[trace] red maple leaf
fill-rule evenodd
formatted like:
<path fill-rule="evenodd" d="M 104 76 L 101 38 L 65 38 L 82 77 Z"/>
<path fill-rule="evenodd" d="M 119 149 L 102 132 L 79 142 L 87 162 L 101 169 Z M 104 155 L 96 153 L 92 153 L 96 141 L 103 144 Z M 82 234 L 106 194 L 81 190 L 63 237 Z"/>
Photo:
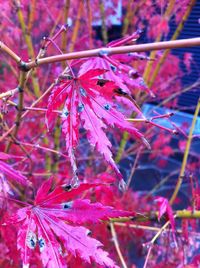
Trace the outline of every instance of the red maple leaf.
<path fill-rule="evenodd" d="M 172 228 L 172 231 L 175 232 L 175 222 L 172 208 L 167 199 L 163 197 L 156 197 L 155 201 L 157 202 L 159 208 L 158 213 L 158 219 L 160 220 L 162 216 L 166 213 L 167 216 Z"/>
<path fill-rule="evenodd" d="M 14 216 L 8 221 L 13 223 L 20 222 L 21 224 L 18 233 L 17 245 L 20 250 L 24 265 L 28 265 L 33 252 L 40 252 L 44 266 L 60 268 L 61 267 L 66 267 L 66 257 L 71 254 L 75 257 L 78 256 L 90 264 L 93 259 L 98 265 L 109 267 L 119 267 L 108 257 L 108 253 L 102 250 L 102 244 L 97 240 L 90 237 L 88 229 L 82 226 L 73 226 L 88 222 L 92 223 L 97 222 L 101 219 L 107 219 L 111 217 L 130 216 L 131 213 L 113 209 L 112 207 L 104 206 L 99 203 L 92 203 L 88 200 L 80 199 L 73 200 L 74 198 L 97 185 L 93 184 L 82 184 L 77 188 L 72 188 L 64 186 L 58 186 L 52 191 L 50 191 L 52 184 L 52 179 L 44 182 L 37 193 L 34 204 L 18 210 L 15 216 Z"/>
<path fill-rule="evenodd" d="M 96 147 L 97 151 L 101 153 L 107 161 L 121 178 L 121 174 L 112 157 L 111 144 L 104 131 L 108 125 L 127 131 L 136 138 L 147 144 L 147 142 L 139 131 L 133 127 L 131 123 L 127 122 L 123 114 L 117 110 L 113 102 L 113 88 L 117 86 L 112 82 L 109 82 L 102 85 L 103 86 L 98 85 L 99 80 L 98 77 L 107 72 L 106 70 L 98 69 L 90 70 L 76 78 L 70 77 L 70 79 L 64 80 L 55 86 L 49 98 L 46 116 L 46 122 L 48 127 L 52 127 L 56 117 L 56 113 L 52 110 L 56 110 L 64 102 L 64 106 L 62 114 L 62 131 L 65 135 L 66 145 L 66 149 L 69 155 L 74 173 L 75 175 L 77 170 L 75 161 L 74 150 L 77 146 L 79 133 L 79 126 L 82 121 L 83 128 L 87 131 L 87 138 L 92 146 Z"/>

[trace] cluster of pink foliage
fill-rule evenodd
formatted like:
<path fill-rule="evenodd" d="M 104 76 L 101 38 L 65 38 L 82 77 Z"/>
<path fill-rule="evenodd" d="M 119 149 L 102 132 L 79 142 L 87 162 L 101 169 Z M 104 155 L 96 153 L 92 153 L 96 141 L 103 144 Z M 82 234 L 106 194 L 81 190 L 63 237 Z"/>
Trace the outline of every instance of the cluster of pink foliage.
<path fill-rule="evenodd" d="M 151 88 L 146 85 L 142 76 L 149 58 L 145 53 L 133 53 L 110 56 L 103 51 L 99 57 L 87 58 L 39 66 L 29 78 L 23 91 L 23 112 L 29 112 L 17 122 L 19 126 L 16 138 L 11 134 L 6 135 L 7 131 L 16 123 L 18 110 L 18 94 L 1 99 L 1 134 L 3 138 L 0 147 L 0 210 L 1 214 L 0 227 L 0 267 L 119 267 L 120 263 L 113 243 L 114 238 L 110 229 L 110 218 L 131 218 L 127 224 L 115 226 L 121 251 L 127 263 L 133 267 L 138 261 L 130 258 L 129 247 L 134 247 L 138 255 L 145 257 L 147 248 L 141 246 L 151 240 L 152 234 L 143 229 L 131 228 L 131 221 L 140 214 L 145 215 L 154 210 L 158 210 L 158 221 L 162 221 L 163 215 L 170 222 L 171 230 L 152 251 L 151 267 L 177 267 L 177 262 L 188 261 L 183 251 L 177 256 L 177 245 L 169 250 L 169 266 L 162 260 L 166 257 L 163 250 L 173 243 L 183 246 L 182 237 L 175 237 L 176 229 L 172 208 L 165 197 L 148 197 L 129 188 L 125 190 L 125 183 L 119 167 L 113 157 L 117 152 L 117 146 L 111 146 L 120 143 L 122 131 L 130 134 L 129 153 L 153 149 L 148 161 L 157 158 L 160 152 L 167 157 L 174 153 L 170 145 L 171 138 L 176 129 L 166 129 L 155 123 L 150 124 L 140 123 L 146 120 L 139 106 L 148 101 L 162 101 L 181 89 L 181 78 L 183 74 L 179 66 L 180 61 L 176 56 L 169 54 Z M 1 26 L 0 30 L 1 40 L 26 62 L 32 57 L 36 57 L 41 48 L 45 48 L 45 56 L 53 55 L 103 46 L 103 43 L 95 38 L 95 31 L 91 33 L 91 11 L 94 20 L 101 20 L 100 3 L 105 1 L 38 1 L 30 0 L 0 3 L 1 13 Z M 148 21 L 147 37 L 154 40 L 158 35 L 168 36 L 170 17 L 164 18 L 161 14 L 167 7 L 167 1 L 144 1 L 138 9 L 139 1 L 122 1 L 123 10 L 135 9 L 136 14 L 130 22 L 127 35 L 106 45 L 112 47 L 131 44 L 138 40 L 142 32 L 137 28 L 144 29 Z M 19 82 L 19 68 L 8 55 L 0 53 L 0 93 L 16 88 Z M 171 14 L 178 24 L 190 1 L 177 1 Z M 188 231 L 189 226 L 197 230 L 193 220 L 183 222 L 183 234 L 189 250 L 195 251 L 189 238 Z M 115 14 L 113 7 L 119 2 L 115 0 L 112 7 L 105 5 L 105 15 L 107 27 L 111 26 L 110 16 Z M 64 11 L 69 4 L 69 16 L 72 20 L 72 27 L 66 27 Z M 192 192 L 196 205 L 199 210 L 199 189 L 197 185 Z M 184 62 L 189 73 L 192 57 L 189 53 L 185 55 Z M 33 104 L 48 88 L 53 83 L 52 89 L 34 106 Z M 157 53 L 153 64 L 152 71 L 163 54 Z M 134 124 L 126 119 L 132 115 L 141 122 Z M 176 99 L 167 104 L 170 107 L 177 107 Z M 158 127 L 160 138 L 155 140 L 155 127 Z M 140 224 L 149 227 L 151 221 Z M 63 39 L 67 39 L 66 47 L 63 47 Z M 39 92 L 35 90 L 35 84 L 39 85 Z M 193 263 L 198 263 L 198 255 Z M 78 27 L 78 34 L 73 30 Z M 125 191 L 121 193 L 120 186 Z"/>

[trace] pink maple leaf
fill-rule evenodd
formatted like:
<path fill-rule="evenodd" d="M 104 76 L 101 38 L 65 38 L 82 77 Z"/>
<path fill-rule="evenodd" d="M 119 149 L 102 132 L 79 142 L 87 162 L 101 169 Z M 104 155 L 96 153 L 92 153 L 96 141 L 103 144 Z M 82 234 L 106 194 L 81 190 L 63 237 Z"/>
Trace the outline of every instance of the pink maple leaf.
<path fill-rule="evenodd" d="M 91 69 L 104 69 L 108 71 L 102 75 L 103 78 L 114 82 L 121 90 L 124 94 L 123 95 L 126 99 L 122 98 L 121 101 L 125 102 L 129 107 L 133 108 L 135 112 L 142 116 L 143 115 L 139 108 L 135 103 L 131 95 L 130 86 L 134 89 L 144 90 L 148 93 L 153 97 L 155 97 L 153 93 L 146 85 L 141 75 L 130 65 L 131 61 L 140 60 L 145 60 L 143 59 L 149 60 L 149 58 L 143 55 L 136 53 L 123 54 L 115 55 L 108 55 L 103 53 L 103 50 L 101 57 L 90 58 L 86 60 L 81 60 L 85 62 L 81 66 L 79 73 L 80 75 L 86 72 Z M 131 43 L 136 41 L 140 34 L 140 30 L 131 35 L 111 42 L 107 44 L 107 47 L 117 47 Z M 133 103 L 127 102 L 127 98 L 128 99 Z"/>
<path fill-rule="evenodd" d="M 168 200 L 166 198 L 162 197 L 158 197 L 154 200 L 157 202 L 158 206 L 158 219 L 160 220 L 163 215 L 166 214 L 170 222 L 172 229 L 173 232 L 175 232 L 175 222 L 173 214 L 173 211 L 170 205 Z"/>
<path fill-rule="evenodd" d="M 13 181 L 15 181 L 23 185 L 26 185 L 27 183 L 27 178 L 18 171 L 14 169 L 8 164 L 2 161 L 0 161 L 0 173 L 4 174 L 2 175 Z M 1 155 L 1 159 L 4 158 L 4 159 L 9 158 L 9 156 L 3 155 Z"/>
<path fill-rule="evenodd" d="M 91 259 L 101 266 L 112 267 L 118 267 L 109 257 L 107 252 L 103 251 L 101 242 L 89 236 L 89 230 L 82 226 L 73 226 L 88 222 L 97 222 L 101 219 L 105 220 L 111 217 L 128 216 L 133 215 L 132 213 L 116 210 L 111 207 L 105 206 L 99 203 L 92 203 L 88 200 L 80 199 L 73 200 L 77 195 L 81 195 L 86 191 L 98 186 L 98 184 L 82 184 L 77 188 L 71 188 L 68 186 L 57 186 L 52 192 L 52 178 L 43 183 L 37 193 L 34 204 L 20 209 L 17 212 L 9 221 L 13 223 L 20 222 L 21 224 L 18 233 L 17 245 L 20 250 L 24 265 L 28 265 L 31 257 L 35 250 L 35 254 L 39 249 L 42 259 L 43 265 L 45 266 L 59 268 L 66 267 L 66 257 L 71 253 L 75 258 L 77 255 L 85 261 L 91 264 Z"/>
<path fill-rule="evenodd" d="M 86 72 L 92 68 L 106 69 L 108 71 L 102 75 L 103 78 L 108 80 L 109 81 L 113 81 L 126 95 L 124 93 L 123 97 L 129 96 L 129 103 L 125 102 L 124 99 L 120 99 L 122 100 L 137 113 L 142 116 L 142 112 L 138 108 L 133 101 L 133 97 L 131 97 L 131 92 L 129 88 L 130 86 L 134 89 L 144 90 L 152 96 L 154 97 L 154 95 L 146 85 L 142 77 L 138 74 L 136 70 L 129 66 L 119 62 L 116 56 L 109 56 L 111 57 L 105 56 L 101 56 L 103 57 L 89 59 L 81 65 L 81 68 L 79 74 Z M 129 61 L 131 61 L 132 57 L 130 55 Z"/>
<path fill-rule="evenodd" d="M 24 186 L 30 183 L 25 176 L 20 173 L 20 172 L 16 170 L 10 165 L 0 160 L 0 207 L 3 208 L 3 205 L 6 201 L 9 194 L 12 195 L 13 193 L 11 189 L 10 182 L 16 182 Z M 0 153 L 0 159 L 5 160 L 11 159 L 15 157 L 15 158 L 19 158 L 12 155 L 7 154 L 3 153 Z"/>
<path fill-rule="evenodd" d="M 112 157 L 111 144 L 104 131 L 108 125 L 127 131 L 136 138 L 141 140 L 143 143 L 147 144 L 147 142 L 139 131 L 130 123 L 126 121 L 124 115 L 116 109 L 112 99 L 113 95 L 113 91 L 109 88 L 114 88 L 115 84 L 111 81 L 100 86 L 98 77 L 107 72 L 105 69 L 94 69 L 94 70 L 90 70 L 77 77 L 70 77 L 70 79 L 64 80 L 55 86 L 50 97 L 49 96 L 46 118 L 47 127 L 52 127 L 56 117 L 56 114 L 52 111 L 56 109 L 64 102 L 64 107 L 62 113 L 62 132 L 64 133 L 66 142 L 66 149 L 69 155 L 74 174 L 76 174 L 77 169 L 75 161 L 74 150 L 78 144 L 79 128 L 80 123 L 82 122 L 83 127 L 87 132 L 87 138 L 90 144 L 99 151 L 116 172 L 121 179 L 121 174 Z"/>

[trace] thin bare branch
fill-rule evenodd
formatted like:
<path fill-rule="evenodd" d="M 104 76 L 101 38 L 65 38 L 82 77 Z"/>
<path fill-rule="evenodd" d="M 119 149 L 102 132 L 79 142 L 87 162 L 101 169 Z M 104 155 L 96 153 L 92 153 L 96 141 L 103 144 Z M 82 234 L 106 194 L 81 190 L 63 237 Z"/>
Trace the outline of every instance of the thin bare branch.
<path fill-rule="evenodd" d="M 170 49 L 175 48 L 181 48 L 186 47 L 199 46 L 200 44 L 200 38 L 192 38 L 190 39 L 186 39 L 170 41 L 161 42 L 145 44 L 134 45 L 117 47 L 106 47 L 95 49 L 75 52 L 59 55 L 52 56 L 43 58 L 36 61 L 31 61 L 27 63 L 25 63 L 26 69 L 30 69 L 34 67 L 41 65 L 55 62 L 59 62 L 67 60 L 78 59 L 90 57 L 92 57 L 104 55 L 110 55 L 127 53 L 134 52 L 142 52 L 154 50 Z"/>

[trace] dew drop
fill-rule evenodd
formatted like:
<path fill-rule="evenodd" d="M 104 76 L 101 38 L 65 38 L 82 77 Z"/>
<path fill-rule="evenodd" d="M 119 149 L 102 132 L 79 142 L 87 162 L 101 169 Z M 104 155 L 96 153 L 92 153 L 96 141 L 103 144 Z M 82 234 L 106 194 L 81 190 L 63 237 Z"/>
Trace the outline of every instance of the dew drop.
<path fill-rule="evenodd" d="M 30 249 L 34 249 L 36 246 L 36 240 L 37 242 L 36 234 L 30 231 L 27 236 L 26 239 L 26 244 Z"/>
<path fill-rule="evenodd" d="M 78 108 L 77 109 L 80 114 L 84 109 L 84 104 L 83 103 L 79 103 Z"/>
<path fill-rule="evenodd" d="M 104 106 L 105 110 L 108 110 L 106 111 L 110 110 L 111 106 L 109 104 L 105 104 Z"/>
<path fill-rule="evenodd" d="M 44 249 L 46 245 L 46 243 L 44 239 L 43 238 L 39 238 L 38 241 L 40 251 L 41 253 Z"/>
<path fill-rule="evenodd" d="M 99 52 L 99 56 L 105 56 L 109 55 L 109 51 L 106 49 L 101 49 Z"/>
<path fill-rule="evenodd" d="M 80 91 L 81 95 L 85 97 L 86 96 L 86 92 L 84 88 L 80 88 Z"/>
<path fill-rule="evenodd" d="M 66 202 L 62 204 L 63 209 L 66 210 L 70 209 L 73 205 L 73 203 L 71 200 L 70 202 Z"/>
<path fill-rule="evenodd" d="M 70 184 L 66 185 L 65 186 L 64 184 L 63 189 L 68 192 L 72 190 L 72 185 Z"/>
<path fill-rule="evenodd" d="M 66 118 L 69 114 L 69 112 L 67 108 L 64 108 L 62 112 L 62 113 L 61 117 Z"/>
<path fill-rule="evenodd" d="M 87 230 L 86 233 L 87 236 L 89 236 L 93 233 L 89 230 Z"/>
<path fill-rule="evenodd" d="M 114 73 L 117 69 L 115 66 L 111 65 L 110 66 L 111 69 Z"/>

